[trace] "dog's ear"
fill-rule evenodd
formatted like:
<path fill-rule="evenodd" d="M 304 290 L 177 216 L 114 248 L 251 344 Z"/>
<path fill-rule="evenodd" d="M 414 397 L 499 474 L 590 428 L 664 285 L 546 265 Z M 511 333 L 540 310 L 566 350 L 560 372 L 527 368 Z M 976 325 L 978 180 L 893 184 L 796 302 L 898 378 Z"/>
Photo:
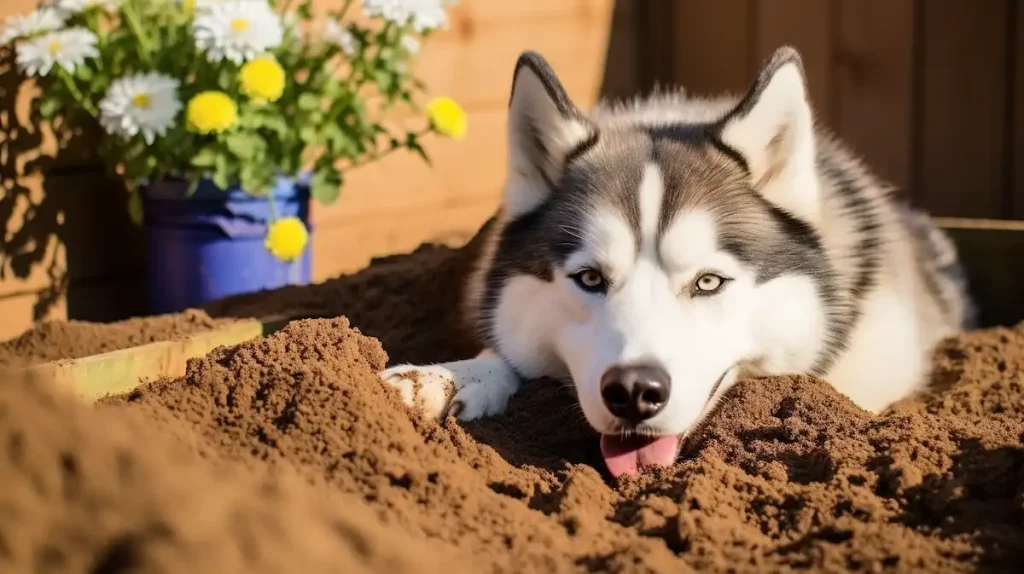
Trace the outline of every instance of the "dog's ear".
<path fill-rule="evenodd" d="M 725 116 L 719 127 L 722 142 L 740 154 L 750 171 L 753 186 L 769 201 L 796 216 L 811 222 L 818 220 L 820 201 L 820 189 L 815 170 L 815 149 L 813 117 L 808 97 L 802 61 L 797 51 L 789 47 L 781 47 L 767 60 L 755 81 L 738 105 Z"/>
<path fill-rule="evenodd" d="M 504 207 L 508 215 L 513 218 L 533 210 L 545 200 L 561 177 L 567 156 L 581 144 L 594 136 L 594 129 L 570 99 L 549 64 L 538 53 L 527 51 L 521 54 L 515 67 L 509 106 L 508 125 L 509 171 L 504 191 Z"/>

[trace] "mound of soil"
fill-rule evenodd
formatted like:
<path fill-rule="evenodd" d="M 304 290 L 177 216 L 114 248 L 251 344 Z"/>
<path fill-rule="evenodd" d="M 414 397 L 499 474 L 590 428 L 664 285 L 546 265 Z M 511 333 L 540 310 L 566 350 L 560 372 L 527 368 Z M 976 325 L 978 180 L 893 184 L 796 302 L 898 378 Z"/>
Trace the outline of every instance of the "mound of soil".
<path fill-rule="evenodd" d="M 98 534 L 159 541 L 170 524 L 196 524 L 168 537 L 175 542 L 141 554 L 169 561 L 161 571 L 190 572 L 186 564 L 208 550 L 221 571 L 244 571 L 217 553 L 245 556 L 247 571 L 295 561 L 286 571 L 304 571 L 319 547 L 300 540 L 305 523 L 324 540 L 344 534 L 336 545 L 364 557 L 366 547 L 426 571 L 521 572 L 777 572 L 807 569 L 818 571 L 1015 571 L 1024 558 L 1024 328 L 968 332 L 936 350 L 935 388 L 876 417 L 866 413 L 821 381 L 797 377 L 765 378 L 737 385 L 691 437 L 677 465 L 616 481 L 603 470 L 595 436 L 582 420 L 572 392 L 548 380 L 532 381 L 512 402 L 507 415 L 469 424 L 423 421 L 411 414 L 373 374 L 390 361 L 443 360 L 476 352 L 454 323 L 454 284 L 436 285 L 464 265 L 457 252 L 431 247 L 409 256 L 391 258 L 355 276 L 268 296 L 265 309 L 251 296 L 223 305 L 221 314 L 267 314 L 304 308 L 310 314 L 345 314 L 363 331 L 380 337 L 384 345 L 352 328 L 347 318 L 298 320 L 274 335 L 191 360 L 185 378 L 154 382 L 130 394 L 105 400 L 96 418 L 145 420 L 151 432 L 119 435 L 116 452 L 145 454 L 137 445 L 159 444 L 153 433 L 174 444 L 183 459 L 204 458 L 212 468 L 237 465 L 233 479 L 191 462 L 182 480 L 170 456 L 153 455 L 145 483 L 116 475 L 118 457 L 76 445 L 112 441 L 84 423 L 64 431 L 65 414 L 40 409 L 21 416 L 25 436 L 64 437 L 17 447 L 21 456 L 40 460 L 50 475 L 16 469 L 0 483 L 47 484 L 31 503 L 49 523 L 23 531 L 0 512 L 0 549 L 15 535 L 33 552 L 75 553 L 95 538 L 88 525 L 99 521 Z M 79 500 L 67 494 L 68 474 L 117 485 L 112 496 Z M 307 485 L 265 496 L 265 482 L 296 472 Z M 261 498 L 312 500 L 316 511 L 301 513 L 288 504 Z M 376 572 L 401 571 L 381 561 L 364 563 Z M 14 505 L 10 489 L 0 491 L 0 509 Z M 277 520 L 280 544 L 262 538 Z M 330 515 L 326 532 L 318 526 L 318 512 Z M 247 511 L 267 520 L 249 528 Z M 0 423 L 17 410 L 0 406 Z M 211 517 L 192 518 L 207 503 Z M 75 464 L 64 463 L 64 452 L 75 452 Z"/>
<path fill-rule="evenodd" d="M 213 329 L 231 322 L 227 319 L 213 319 L 205 311 L 193 309 L 180 313 L 133 319 L 111 323 L 96 323 L 80 321 L 51 321 L 42 323 L 16 338 L 0 343 L 0 368 L 12 368 L 23 367 L 38 363 L 62 359 L 74 359 L 160 341 L 173 341 Z"/>
<path fill-rule="evenodd" d="M 196 441 L 190 429 L 164 416 L 156 428 L 132 411 L 87 408 L 41 381 L 8 378 L 0 387 L 0 485 L 0 571 L 13 574 L 35 572 L 84 572 L 275 573 L 286 572 L 335 573 L 473 571 L 465 558 L 450 556 L 394 528 L 382 525 L 365 501 L 333 491 L 312 488 L 293 472 L 255 472 L 213 459 L 199 460 L 187 447 Z"/>

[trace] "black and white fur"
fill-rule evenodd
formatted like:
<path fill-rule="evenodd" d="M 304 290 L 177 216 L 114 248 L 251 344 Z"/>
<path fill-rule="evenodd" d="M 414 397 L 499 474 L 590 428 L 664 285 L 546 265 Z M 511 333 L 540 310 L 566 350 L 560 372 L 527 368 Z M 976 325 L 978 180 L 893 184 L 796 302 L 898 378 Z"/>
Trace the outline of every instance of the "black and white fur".
<path fill-rule="evenodd" d="M 515 67 L 508 119 L 509 168 L 500 210 L 482 231 L 475 271 L 466 279 L 464 309 L 488 349 L 478 357 L 436 365 L 399 365 L 382 372 L 383 380 L 401 389 L 407 402 L 433 418 L 453 414 L 463 420 L 501 413 L 523 380 L 549 376 L 573 382 L 589 425 L 602 434 L 684 435 L 738 377 L 802 372 L 823 378 L 863 408 L 877 412 L 921 387 L 929 377 L 930 351 L 939 340 L 969 326 L 972 313 L 952 243 L 927 217 L 900 204 L 867 168 L 813 121 L 800 56 L 785 46 L 768 60 L 743 98 L 698 99 L 679 93 L 657 95 L 625 105 L 603 105 L 586 115 L 574 105 L 545 59 L 533 52 L 523 53 Z M 667 379 L 648 418 L 614 415 L 602 382 L 610 369 L 638 364 L 661 370 Z"/>

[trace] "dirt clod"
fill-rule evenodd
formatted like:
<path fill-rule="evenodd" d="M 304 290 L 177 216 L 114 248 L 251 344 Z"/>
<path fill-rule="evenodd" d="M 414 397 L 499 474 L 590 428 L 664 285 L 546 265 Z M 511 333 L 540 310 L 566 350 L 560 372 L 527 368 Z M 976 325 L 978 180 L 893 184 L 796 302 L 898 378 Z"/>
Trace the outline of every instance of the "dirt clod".
<path fill-rule="evenodd" d="M 272 565 L 288 564 L 286 571 L 317 571 L 315 560 L 342 555 L 370 572 L 403 571 L 381 560 L 384 554 L 410 571 L 571 572 L 1014 571 L 1024 555 L 1024 326 L 972 332 L 945 342 L 936 352 L 935 387 L 874 417 L 822 382 L 806 377 L 765 378 L 737 384 L 687 443 L 676 465 L 616 481 L 603 470 L 594 435 L 582 420 L 572 391 L 550 380 L 532 381 L 514 398 L 506 415 L 466 424 L 418 420 L 373 374 L 386 364 L 402 361 L 438 361 L 476 353 L 454 323 L 454 290 L 423 284 L 462 268 L 456 251 L 432 248 L 386 261 L 353 276 L 266 297 L 265 309 L 254 296 L 219 304 L 215 317 L 287 311 L 289 297 L 303 313 L 349 317 L 297 321 L 273 336 L 214 352 L 190 363 L 186 377 L 152 383 L 127 396 L 108 399 L 99 410 L 16 410 L 0 401 L 0 440 L 19 427 L 24 437 L 47 437 L 16 447 L 37 466 L 0 465 L 0 483 L 21 485 L 0 491 L 0 509 L 12 507 L 14 496 L 32 492 L 38 516 L 24 529 L 0 512 L 0 549 L 15 544 L 17 560 L 42 551 L 95 558 L 112 541 L 143 538 L 148 571 L 187 572 L 206 551 L 221 571 L 272 571 Z M 295 474 L 305 484 L 271 488 L 264 485 Z M 118 452 L 131 454 L 133 473 L 118 472 Z M 122 418 L 136 421 L 138 434 L 117 423 Z"/>

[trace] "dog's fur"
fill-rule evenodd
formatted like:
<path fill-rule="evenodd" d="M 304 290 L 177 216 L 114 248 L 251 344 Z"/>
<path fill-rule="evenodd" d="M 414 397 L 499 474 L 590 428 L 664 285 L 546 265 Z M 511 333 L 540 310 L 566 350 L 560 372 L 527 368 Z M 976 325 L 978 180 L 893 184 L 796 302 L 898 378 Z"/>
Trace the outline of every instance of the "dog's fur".
<path fill-rule="evenodd" d="M 679 93 L 659 94 L 624 105 L 600 105 L 588 115 L 577 109 L 542 56 L 526 51 L 515 67 L 508 119 L 509 169 L 500 210 L 483 228 L 475 269 L 465 285 L 464 307 L 488 350 L 479 357 L 437 365 L 399 365 L 382 372 L 383 380 L 399 388 L 406 400 L 434 418 L 452 414 L 463 420 L 501 413 L 522 380 L 548 376 L 573 382 L 586 419 L 599 434 L 637 433 L 655 436 L 682 435 L 692 428 L 736 378 L 797 372 L 821 377 L 865 409 L 876 412 L 921 387 L 928 379 L 931 348 L 941 339 L 971 325 L 973 314 L 952 243 L 926 216 L 899 203 L 884 184 L 812 118 L 800 56 L 785 46 L 769 58 L 743 98 L 698 99 Z M 638 425 L 614 416 L 601 400 L 600 380 L 609 367 L 643 361 L 661 366 L 671 379 L 671 392 L 660 412 Z M 606 278 L 605 292 L 589 293 L 571 276 L 588 268 Z"/>

